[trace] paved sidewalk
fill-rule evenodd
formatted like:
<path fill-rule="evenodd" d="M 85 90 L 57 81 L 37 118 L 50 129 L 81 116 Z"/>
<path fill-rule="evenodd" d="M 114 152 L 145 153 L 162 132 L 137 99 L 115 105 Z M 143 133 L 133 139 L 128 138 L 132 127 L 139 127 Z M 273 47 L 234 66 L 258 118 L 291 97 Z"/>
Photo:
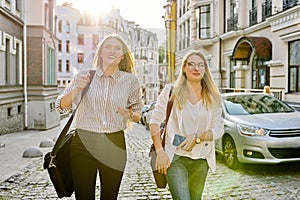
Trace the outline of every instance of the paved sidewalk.
<path fill-rule="evenodd" d="M 15 174 L 38 158 L 23 158 L 23 154 L 25 150 L 32 147 L 41 149 L 40 150 L 44 153 L 51 151 L 52 148 L 39 148 L 40 142 L 46 140 L 50 139 L 52 140 L 58 136 L 65 123 L 66 123 L 68 118 L 64 118 L 66 119 L 61 120 L 61 125 L 51 129 L 44 131 L 33 130 L 23 131 L 1 135 L 0 136 L 0 143 L 5 145 L 5 147 L 0 148 L 0 183 L 4 181 L 11 176 Z"/>
<path fill-rule="evenodd" d="M 0 200 L 13 200 L 28 199 L 43 200 L 47 199 L 51 200 L 58 199 L 53 186 L 48 176 L 47 171 L 42 168 L 43 157 L 37 158 L 22 158 L 24 150 L 30 147 L 37 147 L 44 153 L 49 152 L 53 148 L 39 148 L 40 141 L 56 138 L 67 121 L 67 119 L 63 119 L 61 126 L 45 131 L 24 131 L 0 136 L 0 142 L 6 146 L 0 150 Z M 151 142 L 149 131 L 145 130 L 144 126 L 138 124 L 134 124 L 130 132 L 126 133 L 126 137 L 128 153 L 128 160 L 120 189 L 119 200 L 125 200 L 148 199 L 172 199 L 168 189 L 157 189 L 152 176 L 151 168 L 149 164 L 150 159 L 148 156 L 148 152 Z M 96 188 L 96 198 L 99 199 L 100 189 L 99 177 Z M 75 200 L 74 194 L 69 198 L 62 198 L 65 200 Z"/>
<path fill-rule="evenodd" d="M 247 166 L 238 170 L 232 170 L 227 167 L 219 156 L 217 156 L 217 173 L 213 174 L 209 173 L 207 179 L 203 195 L 203 199 L 208 200 L 238 200 L 243 199 L 262 200 L 266 199 L 287 200 L 300 200 L 300 163 L 272 166 L 256 165 L 258 166 Z M 27 131 L 0 136 L 0 143 L 7 145 L 3 148 L 0 148 L 0 200 L 58 200 L 55 191 L 46 171 L 42 168 L 43 157 L 37 158 L 22 158 L 24 150 L 30 147 L 39 147 L 40 142 L 44 140 L 56 138 L 67 119 L 64 119 L 61 126 L 45 131 Z M 126 138 L 128 154 L 128 160 L 120 189 L 118 200 L 152 200 L 157 199 L 170 200 L 172 199 L 168 189 L 157 189 L 154 182 L 149 161 L 148 153 L 151 142 L 150 133 L 141 124 L 134 124 L 132 129 L 126 134 Z M 100 185 L 98 180 L 96 188 L 96 199 L 99 199 L 100 189 Z M 44 154 L 53 148 L 40 148 Z M 74 194 L 71 198 L 64 198 L 64 200 L 75 200 Z"/>

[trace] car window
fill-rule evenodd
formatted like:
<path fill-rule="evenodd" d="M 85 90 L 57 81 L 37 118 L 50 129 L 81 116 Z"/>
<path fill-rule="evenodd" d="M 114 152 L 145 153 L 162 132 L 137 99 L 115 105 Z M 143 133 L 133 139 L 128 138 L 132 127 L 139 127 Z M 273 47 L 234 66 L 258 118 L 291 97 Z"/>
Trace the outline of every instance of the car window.
<path fill-rule="evenodd" d="M 229 114 L 234 115 L 245 115 L 249 114 L 243 107 L 243 106 L 238 103 L 234 103 L 230 101 L 225 100 L 226 109 Z"/>
<path fill-rule="evenodd" d="M 224 101 L 225 106 L 228 113 L 234 115 L 256 114 L 269 113 L 290 112 L 294 112 L 294 109 L 290 107 L 290 106 L 276 98 L 270 95 L 259 94 L 255 94 L 251 95 L 247 94 L 249 95 L 239 95 L 227 96 Z"/>

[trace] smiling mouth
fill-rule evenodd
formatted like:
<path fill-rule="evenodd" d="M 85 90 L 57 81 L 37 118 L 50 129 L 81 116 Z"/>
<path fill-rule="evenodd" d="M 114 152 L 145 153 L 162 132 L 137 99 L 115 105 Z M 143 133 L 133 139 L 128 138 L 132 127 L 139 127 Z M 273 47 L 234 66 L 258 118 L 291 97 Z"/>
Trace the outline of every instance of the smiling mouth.
<path fill-rule="evenodd" d="M 114 56 L 108 56 L 109 59 L 116 59 L 118 57 Z"/>

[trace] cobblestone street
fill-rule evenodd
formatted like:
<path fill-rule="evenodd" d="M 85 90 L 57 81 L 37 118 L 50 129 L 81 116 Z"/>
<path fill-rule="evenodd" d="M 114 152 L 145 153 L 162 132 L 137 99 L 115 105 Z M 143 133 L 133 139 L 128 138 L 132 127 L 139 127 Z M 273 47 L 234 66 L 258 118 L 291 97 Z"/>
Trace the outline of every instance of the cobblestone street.
<path fill-rule="evenodd" d="M 293 200 L 300 199 L 300 163 L 293 163 L 275 166 L 257 165 L 244 165 L 239 169 L 235 171 L 228 169 L 223 162 L 221 157 L 217 155 L 217 173 L 208 175 L 203 197 L 204 200 L 221 199 L 264 199 Z M 151 169 L 149 163 L 148 153 L 151 142 L 149 131 L 146 131 L 144 126 L 135 123 L 132 130 L 126 134 L 128 153 L 128 162 L 120 190 L 119 199 L 124 200 L 151 199 L 172 199 L 168 189 L 157 189 L 154 184 Z M 21 200 L 33 199 L 37 200 L 52 199 L 57 199 L 56 194 L 46 171 L 42 168 L 43 158 L 33 158 L 31 164 L 26 167 L 19 172 L 0 184 L 0 200 Z M 100 189 L 98 181 L 97 186 L 97 197 L 99 198 Z M 63 198 L 66 200 L 74 200 L 74 195 L 70 198 Z"/>

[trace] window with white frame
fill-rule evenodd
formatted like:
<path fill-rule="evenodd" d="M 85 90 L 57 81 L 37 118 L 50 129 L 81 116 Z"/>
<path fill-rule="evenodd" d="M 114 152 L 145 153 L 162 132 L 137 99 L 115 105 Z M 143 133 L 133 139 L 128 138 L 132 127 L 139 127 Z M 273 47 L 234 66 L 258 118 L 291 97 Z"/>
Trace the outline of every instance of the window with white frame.
<path fill-rule="evenodd" d="M 62 31 L 62 21 L 61 19 L 58 23 L 58 32 L 61 33 Z"/>
<path fill-rule="evenodd" d="M 66 27 L 66 33 L 70 33 L 70 24 L 71 23 L 67 22 Z"/>
<path fill-rule="evenodd" d="M 16 10 L 19 12 L 21 12 L 22 8 L 22 1 L 20 0 L 16 0 Z"/>
<path fill-rule="evenodd" d="M 292 93 L 300 92 L 300 40 L 298 40 L 289 43 L 289 73 L 288 75 L 289 77 L 288 81 L 289 85 L 288 90 L 291 94 Z"/>
<path fill-rule="evenodd" d="M 11 50 L 10 45 L 11 47 L 10 43 L 11 43 L 10 39 L 6 38 L 6 42 L 5 44 L 6 48 L 4 49 L 6 49 L 5 54 L 5 71 L 4 75 L 5 73 L 4 81 L 5 79 L 4 83 L 7 85 L 11 84 L 10 83 L 11 68 L 10 65 L 10 59 L 11 53 L 10 55 Z"/>
<path fill-rule="evenodd" d="M 66 72 L 70 72 L 70 60 L 66 60 Z"/>
<path fill-rule="evenodd" d="M 21 78 L 22 76 L 22 70 L 21 55 L 21 47 L 20 43 L 16 43 L 16 47 L 15 62 L 15 69 L 16 67 L 15 76 L 15 80 L 16 80 L 15 84 L 20 85 L 22 84 Z"/>
<path fill-rule="evenodd" d="M 55 60 L 54 49 L 50 48 L 48 48 L 48 54 L 47 58 L 48 62 L 47 67 L 47 83 L 45 84 L 50 85 L 54 85 L 55 83 L 55 70 L 56 72 L 55 65 Z"/>
<path fill-rule="evenodd" d="M 62 72 L 62 60 L 60 58 L 58 61 L 58 72 Z"/>
<path fill-rule="evenodd" d="M 66 52 L 69 53 L 70 51 L 70 41 L 68 39 L 66 42 Z"/>
<path fill-rule="evenodd" d="M 84 54 L 82 53 L 78 53 L 78 63 L 82 63 L 80 64 L 84 63 Z"/>
<path fill-rule="evenodd" d="M 206 39 L 211 37 L 211 10 L 210 5 L 204 5 L 202 6 L 201 6 L 196 9 L 196 13 L 198 22 L 198 37 L 201 39 Z"/>
<path fill-rule="evenodd" d="M 59 40 L 58 43 L 58 51 L 61 52 L 62 50 L 62 40 Z"/>
<path fill-rule="evenodd" d="M 44 9 L 44 13 L 45 11 L 44 16 L 44 24 L 47 29 L 49 29 L 49 18 L 50 20 L 49 11 L 49 5 L 46 3 L 45 2 Z"/>
<path fill-rule="evenodd" d="M 78 45 L 84 45 L 84 34 L 78 34 Z"/>

